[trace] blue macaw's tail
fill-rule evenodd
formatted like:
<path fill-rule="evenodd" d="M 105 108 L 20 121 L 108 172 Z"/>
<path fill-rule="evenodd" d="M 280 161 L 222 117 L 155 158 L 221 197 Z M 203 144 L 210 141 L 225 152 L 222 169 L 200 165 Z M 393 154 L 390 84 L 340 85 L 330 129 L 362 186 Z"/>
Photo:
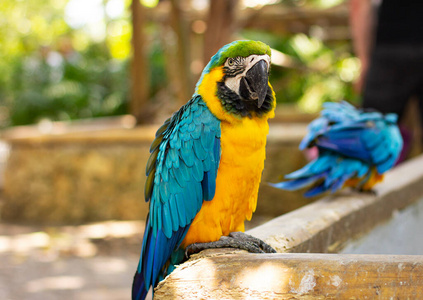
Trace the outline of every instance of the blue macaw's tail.
<path fill-rule="evenodd" d="M 183 249 L 173 250 L 178 248 L 178 246 L 188 231 L 189 226 L 181 227 L 169 238 L 166 237 L 162 230 L 158 230 L 156 234 L 153 233 L 153 229 L 150 224 L 150 219 L 148 215 L 143 241 L 141 255 L 138 267 L 134 277 L 132 288 L 132 300 L 144 300 L 149 290 L 150 286 L 155 287 L 160 280 L 161 280 L 174 269 L 174 265 L 181 263 L 184 257 Z M 169 258 L 170 262 L 167 262 Z"/>
<path fill-rule="evenodd" d="M 326 151 L 322 150 L 318 158 L 317 158 L 302 168 L 285 176 L 289 180 L 284 182 L 272 183 L 270 185 L 277 188 L 287 190 L 295 190 L 307 187 L 312 186 L 304 195 L 307 197 L 315 196 L 328 191 L 334 192 L 343 187 L 346 181 L 350 179 L 362 178 L 362 185 L 366 182 L 368 176 L 365 175 L 370 174 L 371 168 L 369 165 L 362 161 L 352 158 L 348 158 L 331 151 Z"/>
<path fill-rule="evenodd" d="M 145 283 L 144 277 L 142 273 L 140 273 L 136 272 L 133 280 L 132 293 L 132 299 L 145 299 L 147 295 L 148 291 L 146 288 Z"/>

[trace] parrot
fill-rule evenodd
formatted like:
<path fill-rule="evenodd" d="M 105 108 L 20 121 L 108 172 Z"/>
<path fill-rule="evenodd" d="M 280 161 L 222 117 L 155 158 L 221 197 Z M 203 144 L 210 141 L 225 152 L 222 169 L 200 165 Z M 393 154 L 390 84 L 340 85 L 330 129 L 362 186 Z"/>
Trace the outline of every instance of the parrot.
<path fill-rule="evenodd" d="M 146 167 L 145 199 L 149 204 L 139 263 L 134 278 L 132 288 L 132 300 L 144 299 L 151 287 L 153 288 L 191 254 L 210 248 L 234 247 L 257 253 L 271 253 L 276 252 L 272 247 L 259 239 L 244 233 L 244 220 L 250 220 L 256 208 L 259 185 L 264 166 L 266 141 L 269 128 L 268 119 L 273 118 L 276 104 L 275 94 L 269 80 L 271 53 L 269 46 L 259 41 L 238 40 L 224 46 L 213 56 L 205 67 L 196 86 L 192 98 L 166 121 L 158 130 L 150 148 L 150 155 Z"/>
<path fill-rule="evenodd" d="M 397 125 L 397 115 L 393 113 L 383 114 L 377 111 L 357 109 L 346 101 L 324 103 L 320 116 L 311 122 L 308 126 L 308 131 L 299 146 L 300 150 L 317 146 L 318 156 L 302 168 L 286 175 L 285 178 L 290 180 L 269 184 L 274 187 L 286 190 L 294 190 L 311 186 L 303 195 L 307 197 L 319 195 L 327 191 L 334 192 L 343 187 L 351 187 L 361 192 L 373 192 L 372 187 L 383 180 L 384 173 L 394 166 L 401 152 L 403 141 Z"/>

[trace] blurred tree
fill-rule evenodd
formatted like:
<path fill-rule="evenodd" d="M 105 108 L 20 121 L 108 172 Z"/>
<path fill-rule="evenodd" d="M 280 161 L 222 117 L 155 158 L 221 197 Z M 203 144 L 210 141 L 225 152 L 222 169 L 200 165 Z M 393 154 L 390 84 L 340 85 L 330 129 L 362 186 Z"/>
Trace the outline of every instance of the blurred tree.
<path fill-rule="evenodd" d="M 61 120 L 121 114 L 126 112 L 126 105 L 128 96 L 127 61 L 129 47 L 125 46 L 130 36 L 123 7 L 120 14 L 116 14 L 116 10 L 108 16 L 112 10 L 106 6 L 121 2 L 114 0 L 99 2 L 99 6 L 94 8 L 95 13 L 85 14 L 81 7 L 87 4 L 77 0 L 32 0 L 26 1 L 2 0 L 0 4 L 0 67 L 2 71 L 0 75 L 0 126 L 28 124 L 36 122 L 43 118 Z"/>
<path fill-rule="evenodd" d="M 215 0 L 211 1 L 183 0 L 141 0 L 143 7 L 137 0 L 106 0 L 96 1 L 74 0 L 30 0 L 26 1 L 2 0 L 0 4 L 0 100 L 0 126 L 27 124 L 36 122 L 43 118 L 62 120 L 121 114 L 131 111 L 140 122 L 148 122 L 158 115 L 165 116 L 189 99 L 203 64 L 224 44 L 235 38 L 262 40 L 270 45 L 274 50 L 271 78 L 279 102 L 298 103 L 301 108 L 308 111 L 318 110 L 322 100 L 357 99 L 351 88 L 351 84 L 358 74 L 359 62 L 352 54 L 348 33 L 348 11 L 343 4 L 335 6 L 344 0 Z M 131 38 L 134 56 L 131 63 Z M 133 14 L 134 27 L 131 21 L 131 7 Z"/>
<path fill-rule="evenodd" d="M 131 91 L 130 112 L 137 119 L 137 123 L 147 123 L 152 121 L 152 115 L 149 113 L 147 108 L 148 104 L 150 81 L 148 61 L 146 51 L 147 51 L 146 38 L 144 32 L 146 24 L 146 18 L 144 8 L 139 0 L 132 0 L 131 4 L 132 20 L 133 33 L 132 36 L 132 43 L 133 51 L 131 63 L 131 69 L 132 73 L 131 82 Z"/>
<path fill-rule="evenodd" d="M 271 72 L 271 80 L 279 103 L 288 103 L 297 104 L 302 111 L 311 112 L 317 112 L 324 101 L 337 101 L 344 99 L 357 103 L 360 97 L 352 90 L 352 82 L 358 77 L 360 65 L 352 53 L 348 24 L 348 6 L 340 0 L 311 0 L 303 1 L 287 0 L 280 3 L 265 6 L 255 6 L 245 12 L 241 19 L 243 26 L 239 33 L 245 38 L 262 40 L 278 51 L 272 58 L 273 66 Z M 286 64 L 286 57 L 280 57 L 279 53 L 289 57 L 290 64 Z"/>
<path fill-rule="evenodd" d="M 186 21 L 186 17 L 184 17 L 181 7 L 182 0 L 170 0 L 171 6 L 171 17 L 170 21 L 172 29 L 175 33 L 176 45 L 173 50 L 176 52 L 176 62 L 178 76 L 173 79 L 177 79 L 177 88 L 176 92 L 179 104 L 181 105 L 186 103 L 189 98 L 191 97 L 193 85 L 192 80 L 192 76 L 189 63 L 190 59 L 190 43 L 189 36 L 190 32 Z"/>
<path fill-rule="evenodd" d="M 204 63 L 206 64 L 215 53 L 224 45 L 231 41 L 235 30 L 235 16 L 238 0 L 213 0 L 215 1 L 210 1 L 207 22 L 207 28 L 204 39 Z"/>

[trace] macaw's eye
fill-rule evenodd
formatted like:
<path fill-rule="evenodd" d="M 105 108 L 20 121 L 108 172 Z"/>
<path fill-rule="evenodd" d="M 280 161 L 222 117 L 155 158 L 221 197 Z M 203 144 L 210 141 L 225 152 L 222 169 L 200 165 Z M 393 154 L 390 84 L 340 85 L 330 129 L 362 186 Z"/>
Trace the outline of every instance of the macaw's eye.
<path fill-rule="evenodd" d="M 233 66 L 234 64 L 234 59 L 232 58 L 228 58 L 228 64 L 229 66 Z"/>

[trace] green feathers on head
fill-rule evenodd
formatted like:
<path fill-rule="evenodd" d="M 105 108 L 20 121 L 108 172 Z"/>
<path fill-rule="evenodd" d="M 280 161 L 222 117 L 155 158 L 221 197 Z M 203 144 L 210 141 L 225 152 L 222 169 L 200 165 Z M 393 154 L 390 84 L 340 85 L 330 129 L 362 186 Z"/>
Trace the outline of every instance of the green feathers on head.
<path fill-rule="evenodd" d="M 222 47 L 211 59 L 207 66 L 205 67 L 204 72 L 208 72 L 215 67 L 223 65 L 227 58 L 232 57 L 232 58 L 240 56 L 241 57 L 246 57 L 253 54 L 260 55 L 271 55 L 270 47 L 267 45 L 259 41 L 254 41 L 248 40 L 246 41 L 235 41 Z"/>

